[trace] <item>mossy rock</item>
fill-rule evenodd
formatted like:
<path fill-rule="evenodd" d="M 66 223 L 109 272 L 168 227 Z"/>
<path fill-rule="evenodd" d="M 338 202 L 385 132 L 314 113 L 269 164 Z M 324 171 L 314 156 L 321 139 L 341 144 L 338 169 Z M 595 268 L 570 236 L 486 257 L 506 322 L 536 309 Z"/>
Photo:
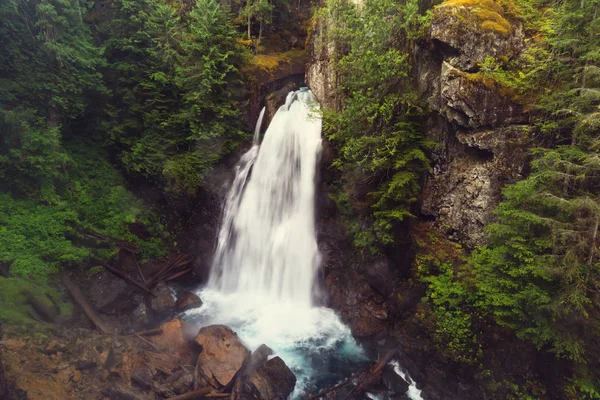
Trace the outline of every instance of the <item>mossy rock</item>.
<path fill-rule="evenodd" d="M 54 288 L 49 285 L 17 277 L 11 277 L 7 278 L 0 276 L 0 310 L 0 323 L 21 327 L 27 326 L 36 329 L 43 329 L 45 325 L 36 320 L 33 316 L 34 311 L 31 305 L 27 301 L 26 293 L 29 293 L 38 300 L 50 308 L 54 307 L 53 302 L 59 305 L 60 309 L 60 315 L 70 315 L 72 311 L 72 304 L 62 302 L 60 293 Z"/>
<path fill-rule="evenodd" d="M 488 0 L 448 0 L 436 7 L 432 20 L 431 31 L 431 38 L 446 45 L 446 47 L 455 49 L 447 53 L 447 59 L 452 58 L 451 64 L 459 69 L 472 71 L 478 68 L 478 64 L 483 63 L 487 57 L 501 58 L 508 61 L 519 54 L 525 46 L 522 20 L 516 17 L 512 0 L 506 0 L 499 2 Z"/>

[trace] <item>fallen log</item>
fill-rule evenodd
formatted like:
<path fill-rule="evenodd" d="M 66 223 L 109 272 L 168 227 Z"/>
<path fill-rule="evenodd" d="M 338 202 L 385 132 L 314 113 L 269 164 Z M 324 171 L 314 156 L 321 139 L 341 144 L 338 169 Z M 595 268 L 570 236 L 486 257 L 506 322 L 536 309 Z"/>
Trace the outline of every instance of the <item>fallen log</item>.
<path fill-rule="evenodd" d="M 111 334 L 110 330 L 107 328 L 87 301 L 79 289 L 71 280 L 66 274 L 61 275 L 61 279 L 66 288 L 76 303 L 79 304 L 86 315 L 94 324 L 100 331 L 106 334 Z"/>
<path fill-rule="evenodd" d="M 163 330 L 162 328 L 154 328 L 156 329 L 152 329 L 143 331 L 135 332 L 136 335 L 143 336 L 151 336 L 160 334 L 164 331 Z"/>
<path fill-rule="evenodd" d="M 167 262 L 164 266 L 159 269 L 159 271 L 146 280 L 149 287 L 151 287 L 166 278 L 170 272 L 177 268 L 184 266 L 192 261 L 191 255 L 187 254 L 180 254 L 174 259 Z M 175 279 L 175 277 L 171 276 L 170 279 Z"/>
<path fill-rule="evenodd" d="M 144 285 L 147 285 L 147 281 L 143 273 L 137 260 L 137 257 L 132 253 L 137 270 Z"/>
<path fill-rule="evenodd" d="M 211 387 L 206 387 L 197 390 L 173 397 L 169 398 L 171 400 L 191 400 L 200 398 L 205 397 L 210 394 L 214 389 Z"/>
<path fill-rule="evenodd" d="M 101 265 L 111 272 L 125 280 L 126 280 L 131 283 L 135 286 L 145 291 L 154 297 L 156 297 L 156 296 L 152 291 L 142 284 L 138 282 L 126 275 L 104 262 L 100 262 Z"/>
<path fill-rule="evenodd" d="M 190 268 L 187 268 L 164 279 L 165 282 L 176 279 L 177 278 L 192 271 L 194 269 Z"/>

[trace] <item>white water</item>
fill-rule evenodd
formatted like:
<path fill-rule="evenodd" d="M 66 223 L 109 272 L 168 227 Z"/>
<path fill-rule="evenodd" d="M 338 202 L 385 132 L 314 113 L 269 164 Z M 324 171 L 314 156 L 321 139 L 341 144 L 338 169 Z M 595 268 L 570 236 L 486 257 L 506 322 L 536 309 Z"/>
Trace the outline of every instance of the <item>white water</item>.
<path fill-rule="evenodd" d="M 225 203 L 217 246 L 208 285 L 198 292 L 204 303 L 200 309 L 188 312 L 188 317 L 202 325 L 225 324 L 232 327 L 249 348 L 254 349 L 265 343 L 281 357 L 297 376 L 296 396 L 301 396 L 305 390 L 315 391 L 319 381 L 338 380 L 358 362 L 365 360 L 362 350 L 355 342 L 349 329 L 331 309 L 315 306 L 313 295 L 320 258 L 316 241 L 315 222 L 315 174 L 321 147 L 321 119 L 317 111 L 318 105 L 310 91 L 303 90 L 288 94 L 286 102 L 274 116 L 260 144 L 259 134 L 263 111 L 257 124 L 253 145 L 241 158 L 235 170 L 235 177 Z"/>
<path fill-rule="evenodd" d="M 198 292 L 204 303 L 200 309 L 189 311 L 187 317 L 201 325 L 224 324 L 232 327 L 252 351 L 264 343 L 273 349 L 293 371 L 298 379 L 295 392 L 291 397 L 304 397 L 307 391 L 314 393 L 324 386 L 331 386 L 360 369 L 358 363 L 366 361 L 363 351 L 355 342 L 349 329 L 331 309 L 317 306 L 314 301 L 315 280 L 320 260 L 315 233 L 315 174 L 321 147 L 321 118 L 315 110 L 318 106 L 310 90 L 289 93 L 285 104 L 276 113 L 260 143 L 259 137 L 264 111 L 260 115 L 255 132 L 253 146 L 242 156 L 235 169 L 235 177 L 225 203 L 215 256 L 208 285 Z"/>
<path fill-rule="evenodd" d="M 307 307 L 312 306 L 312 291 L 319 262 L 319 255 L 316 241 L 314 217 L 314 199 L 316 166 L 321 147 L 321 118 L 310 108 L 317 105 L 310 91 L 290 92 L 285 104 L 278 110 L 270 124 L 259 149 L 257 144 L 244 155 L 224 210 L 224 220 L 219 235 L 217 248 L 209 282 L 209 287 L 223 293 L 245 294 L 269 298 L 275 301 L 293 302 L 296 306 Z M 248 179 L 249 168 L 253 175 Z"/>

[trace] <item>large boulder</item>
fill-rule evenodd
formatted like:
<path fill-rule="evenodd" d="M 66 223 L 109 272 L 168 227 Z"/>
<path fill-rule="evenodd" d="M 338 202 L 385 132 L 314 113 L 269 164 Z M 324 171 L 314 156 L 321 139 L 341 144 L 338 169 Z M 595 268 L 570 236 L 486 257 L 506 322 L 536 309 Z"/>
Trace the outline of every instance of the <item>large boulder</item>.
<path fill-rule="evenodd" d="M 203 303 L 199 296 L 189 291 L 186 290 L 179 293 L 176 300 L 175 305 L 177 312 L 183 312 L 195 308 L 201 307 Z"/>
<path fill-rule="evenodd" d="M 201 328 L 196 337 L 195 342 L 200 345 L 202 349 L 197 361 L 197 367 L 198 379 L 202 385 L 210 385 L 216 388 L 220 388 L 228 384 L 242 365 L 245 359 L 250 355 L 250 351 L 241 341 L 235 332 L 225 325 L 212 325 L 210 326 Z"/>
<path fill-rule="evenodd" d="M 280 357 L 274 357 L 259 367 L 256 371 L 250 378 L 248 384 L 251 388 L 250 393 L 250 398 L 258 400 L 286 400 L 292 392 L 296 383 L 296 378 L 293 373 Z"/>
<path fill-rule="evenodd" d="M 175 305 L 175 301 L 167 284 L 163 282 L 159 282 L 156 286 L 154 290 L 155 296 L 150 299 L 150 308 L 152 312 L 154 318 L 159 320 L 168 317 L 174 310 Z"/>
<path fill-rule="evenodd" d="M 194 343 L 194 337 L 198 329 L 176 318 L 160 326 L 162 333 L 150 337 L 150 340 L 158 347 L 168 353 L 175 354 L 187 363 L 193 365 L 195 361 L 198 352 L 197 347 Z"/>

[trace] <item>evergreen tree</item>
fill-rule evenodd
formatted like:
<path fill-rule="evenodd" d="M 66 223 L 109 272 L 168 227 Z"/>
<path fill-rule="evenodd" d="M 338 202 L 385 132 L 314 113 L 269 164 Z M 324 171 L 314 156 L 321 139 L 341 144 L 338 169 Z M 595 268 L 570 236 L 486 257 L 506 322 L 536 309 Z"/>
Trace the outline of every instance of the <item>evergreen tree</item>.
<path fill-rule="evenodd" d="M 69 160 L 61 145 L 62 139 L 61 126 L 82 113 L 87 105 L 86 93 L 92 90 L 102 91 L 103 87 L 98 67 L 102 64 L 101 49 L 93 44 L 91 33 L 83 19 L 91 3 L 83 0 L 43 0 L 38 2 L 17 0 L 8 0 L 0 4 L 0 15 L 4 23 L 0 28 L 0 84 L 0 125 L 2 146 L 0 146 L 0 174 L 3 188 L 20 194 L 44 193 L 44 197 L 51 202 L 54 183 Z"/>

